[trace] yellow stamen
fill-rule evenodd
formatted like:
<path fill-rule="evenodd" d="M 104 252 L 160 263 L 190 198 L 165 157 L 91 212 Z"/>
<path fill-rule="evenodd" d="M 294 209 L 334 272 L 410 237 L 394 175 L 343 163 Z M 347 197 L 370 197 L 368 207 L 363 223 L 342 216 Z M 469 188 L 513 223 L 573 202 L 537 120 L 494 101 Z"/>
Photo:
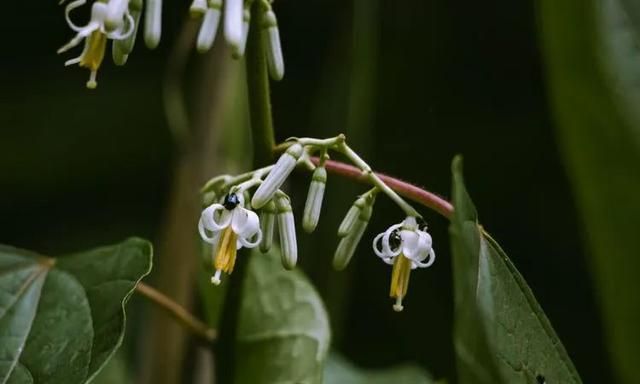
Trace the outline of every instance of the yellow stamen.
<path fill-rule="evenodd" d="M 91 89 L 95 88 L 97 86 L 96 77 L 97 72 L 104 58 L 107 40 L 106 35 L 98 30 L 96 30 L 87 38 L 86 49 L 82 56 L 79 66 L 87 68 L 91 71 L 91 76 L 86 86 Z"/>
<path fill-rule="evenodd" d="M 237 251 L 237 234 L 228 226 L 223 232 L 219 241 L 218 248 L 214 260 L 214 267 L 217 271 L 221 271 L 230 274 L 233 270 L 235 263 Z"/>
<path fill-rule="evenodd" d="M 390 297 L 396 298 L 396 302 L 392 308 L 396 311 L 403 311 L 402 301 L 407 292 L 411 268 L 411 261 L 401 254 L 395 258 L 392 272 L 392 276 L 390 290 Z"/>

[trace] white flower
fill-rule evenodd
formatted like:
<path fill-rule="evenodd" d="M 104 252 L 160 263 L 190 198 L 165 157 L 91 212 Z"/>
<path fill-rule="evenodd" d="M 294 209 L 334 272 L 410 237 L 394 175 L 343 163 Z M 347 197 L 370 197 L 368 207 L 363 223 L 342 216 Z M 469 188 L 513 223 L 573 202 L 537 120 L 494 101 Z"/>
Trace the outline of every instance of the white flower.
<path fill-rule="evenodd" d="M 402 301 L 407 292 L 409 280 L 410 270 L 418 268 L 426 268 L 432 265 L 435 260 L 435 253 L 432 247 L 432 238 L 427 232 L 419 227 L 414 217 L 408 217 L 401 223 L 393 225 L 384 232 L 376 236 L 373 242 L 374 253 L 386 263 L 393 266 L 392 278 L 390 289 L 390 297 L 395 298 L 396 302 L 393 308 L 397 311 L 403 310 Z"/>
<path fill-rule="evenodd" d="M 65 10 L 65 16 L 69 27 L 77 33 L 69 42 L 58 50 L 58 53 L 62 53 L 72 48 L 78 46 L 84 39 L 85 43 L 84 48 L 80 56 L 65 62 L 66 66 L 77 64 L 82 67 L 88 68 L 91 72 L 90 78 L 86 86 L 91 89 L 95 88 L 97 84 L 96 80 L 97 72 L 104 58 L 107 39 L 118 40 L 126 39 L 134 30 L 135 23 L 129 11 L 125 10 L 122 18 L 118 24 L 110 23 L 109 28 L 106 27 L 108 15 L 114 15 L 114 7 L 118 11 L 122 6 L 121 2 L 115 1 L 108 3 L 97 1 L 92 4 L 91 15 L 89 23 L 84 26 L 76 26 L 70 18 L 70 12 L 75 9 L 85 4 L 87 0 L 77 0 L 68 4 Z"/>
<path fill-rule="evenodd" d="M 240 194 L 231 193 L 226 195 L 222 204 L 212 204 L 202 212 L 198 227 L 202 239 L 214 246 L 214 258 L 213 263 L 216 271 L 211 280 L 216 285 L 220 284 L 220 276 L 222 272 L 230 274 L 234 268 L 237 250 L 243 247 L 250 248 L 256 247 L 260 243 L 262 236 L 259 219 L 256 213 L 244 208 L 244 197 Z"/>

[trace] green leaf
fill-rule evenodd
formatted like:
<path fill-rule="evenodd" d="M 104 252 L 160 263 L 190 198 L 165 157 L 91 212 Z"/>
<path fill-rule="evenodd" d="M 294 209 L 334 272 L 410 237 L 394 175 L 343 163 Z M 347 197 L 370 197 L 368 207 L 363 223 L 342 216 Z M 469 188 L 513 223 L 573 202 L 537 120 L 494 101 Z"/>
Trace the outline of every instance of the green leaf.
<path fill-rule="evenodd" d="M 640 297 L 637 292 L 640 261 L 638 257 L 640 218 L 640 116 L 640 46 L 638 27 L 640 2 L 633 0 L 577 0 L 565 1 L 543 0 L 540 7 L 542 35 L 560 143 L 579 208 L 586 228 L 585 235 L 586 250 L 592 258 L 592 270 L 603 312 L 604 325 L 613 365 L 617 370 L 618 380 L 623 383 L 636 383 L 640 374 L 640 366 L 637 362 L 640 350 Z M 626 15 L 621 5 L 627 6 Z"/>
<path fill-rule="evenodd" d="M 426 372 L 417 366 L 406 364 L 383 370 L 362 370 L 358 368 L 339 355 L 332 353 L 328 358 L 324 373 L 324 384 L 386 384 L 390 383 L 403 384 L 433 384 L 434 382 Z"/>
<path fill-rule="evenodd" d="M 244 296 L 241 304 L 238 328 L 236 363 L 236 384 L 322 383 L 322 372 L 330 341 L 330 332 L 328 318 L 325 308 L 317 292 L 304 275 L 298 270 L 288 271 L 283 268 L 278 251 L 273 249 L 267 254 L 262 254 L 258 251 L 253 251 L 249 263 L 247 276 L 244 285 Z"/>
<path fill-rule="evenodd" d="M 151 247 L 148 242 L 138 239 L 130 239 L 118 245 L 100 248 L 59 258 L 53 258 L 6 246 L 0 246 L 0 383 L 19 384 L 25 383 L 68 384 L 85 383 L 95 376 L 121 343 L 123 337 L 125 320 L 124 305 L 140 279 L 151 270 Z"/>
<path fill-rule="evenodd" d="M 454 335 L 460 383 L 523 384 L 537 383 L 538 376 L 543 377 L 547 383 L 582 383 L 580 378 L 561 343 L 525 281 L 500 247 L 478 224 L 477 213 L 465 187 L 462 174 L 462 160 L 458 156 L 453 163 L 453 197 L 455 210 L 450 229 L 453 252 L 455 303 L 455 319 Z"/>

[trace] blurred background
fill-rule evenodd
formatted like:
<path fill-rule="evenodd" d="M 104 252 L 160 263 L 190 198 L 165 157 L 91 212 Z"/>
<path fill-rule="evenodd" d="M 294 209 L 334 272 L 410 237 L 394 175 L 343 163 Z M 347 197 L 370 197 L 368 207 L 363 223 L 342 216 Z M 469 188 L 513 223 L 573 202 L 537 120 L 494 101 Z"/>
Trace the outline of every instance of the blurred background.
<path fill-rule="evenodd" d="M 591 198 L 574 192 L 585 175 L 570 143 L 572 130 L 562 130 L 556 122 L 571 120 L 566 113 L 555 119 L 565 97 L 586 97 L 587 88 L 558 93 L 548 80 L 562 79 L 562 57 L 547 57 L 563 50 L 563 44 L 582 46 L 565 35 L 563 16 L 575 18 L 575 34 L 593 23 L 595 15 L 575 1 L 555 8 L 550 2 L 496 0 L 483 2 L 353 0 L 277 0 L 273 6 L 279 18 L 286 68 L 284 81 L 272 84 L 273 113 L 278 140 L 293 136 L 327 137 L 345 132 L 351 145 L 376 169 L 414 183 L 447 198 L 450 194 L 450 162 L 455 154 L 464 154 L 467 185 L 484 225 L 501 244 L 530 285 L 585 382 L 615 382 L 598 298 L 608 293 L 591 272 L 591 237 L 595 230 L 580 205 Z M 98 75 L 98 90 L 86 90 L 87 71 L 77 67 L 63 68 L 64 58 L 55 51 L 72 36 L 57 2 L 7 2 L 0 30 L 5 37 L 0 64 L 0 242 L 55 255 L 120 240 L 133 234 L 151 239 L 156 247 L 155 269 L 148 282 L 198 313 L 203 307 L 196 286 L 200 249 L 195 230 L 200 207 L 199 186 L 213 175 L 239 171 L 249 166 L 246 94 L 242 63 L 230 60 L 221 43 L 206 55 L 191 52 L 196 26 L 187 19 L 188 2 L 166 1 L 162 44 L 151 52 L 140 41 L 125 67 L 116 67 L 108 56 Z M 373 256 L 368 242 L 363 242 L 347 271 L 338 274 L 330 268 L 337 224 L 363 187 L 335 177 L 328 179 L 328 198 L 318 232 L 311 237 L 298 231 L 302 266 L 316 285 L 331 313 L 333 348 L 360 367 L 379 368 L 414 361 L 437 377 L 455 378 L 452 332 L 452 289 L 447 220 L 424 209 L 439 257 L 435 267 L 413 274 L 404 313 L 394 313 L 387 295 L 390 269 Z M 139 382 L 167 383 L 197 380 L 193 369 L 201 355 L 183 330 L 136 298 L 120 364 Z M 400 212 L 385 199 L 379 199 L 366 239 L 402 219 Z M 290 185 L 295 212 L 301 213 L 310 177 L 300 172 Z M 604 167 L 596 179 L 612 169 L 637 185 L 637 175 Z M 591 76 L 582 66 L 592 67 L 574 56 L 577 75 Z"/>

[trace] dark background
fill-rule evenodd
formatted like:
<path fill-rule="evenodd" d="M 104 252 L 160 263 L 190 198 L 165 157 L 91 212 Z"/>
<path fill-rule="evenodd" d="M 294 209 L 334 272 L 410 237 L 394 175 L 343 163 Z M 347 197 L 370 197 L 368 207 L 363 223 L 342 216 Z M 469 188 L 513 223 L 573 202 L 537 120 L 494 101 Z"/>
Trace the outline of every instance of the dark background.
<path fill-rule="evenodd" d="M 456 153 L 464 154 L 467 185 L 478 208 L 482 223 L 505 249 L 528 282 L 551 321 L 585 382 L 611 382 L 601 329 L 576 210 L 556 144 L 533 1 L 452 2 L 443 0 L 381 1 L 280 1 L 274 5 L 280 22 L 287 72 L 284 81 L 273 85 L 274 117 L 278 139 L 295 136 L 329 137 L 344 131 L 355 150 L 360 150 L 374 168 L 423 186 L 447 198 L 450 192 L 450 161 Z M 0 242 L 52 254 L 57 254 L 118 240 L 134 234 L 159 241 L 178 151 L 165 122 L 161 93 L 168 52 L 185 18 L 187 4 L 166 1 L 163 43 L 156 51 L 148 51 L 140 40 L 126 67 L 115 67 L 107 57 L 98 77 L 97 91 L 84 89 L 88 71 L 75 67 L 64 69 L 63 62 L 74 55 L 57 56 L 55 50 L 72 36 L 55 1 L 6 3 L 0 31 L 4 37 L 0 66 Z M 345 274 L 328 270 L 336 243 L 334 232 L 344 211 L 362 188 L 332 177 L 327 186 L 331 189 L 318 235 L 299 235 L 306 270 L 315 281 L 333 314 L 334 347 L 364 367 L 382 367 L 403 361 L 417 361 L 437 377 L 453 377 L 451 270 L 446 220 L 426 211 L 438 257 L 435 267 L 413 273 L 404 313 L 395 314 L 387 297 L 390 269 L 374 257 L 365 241 Z M 403 218 L 398 210 L 380 198 L 366 239 Z M 294 208 L 301 213 L 308 179 L 299 175 L 292 184 Z"/>

